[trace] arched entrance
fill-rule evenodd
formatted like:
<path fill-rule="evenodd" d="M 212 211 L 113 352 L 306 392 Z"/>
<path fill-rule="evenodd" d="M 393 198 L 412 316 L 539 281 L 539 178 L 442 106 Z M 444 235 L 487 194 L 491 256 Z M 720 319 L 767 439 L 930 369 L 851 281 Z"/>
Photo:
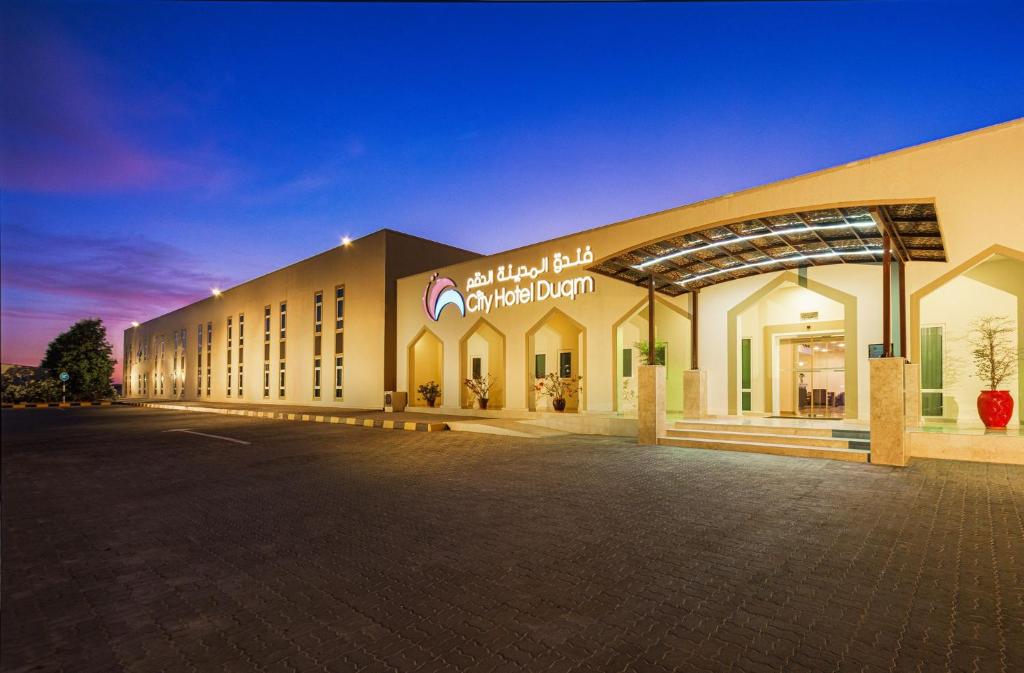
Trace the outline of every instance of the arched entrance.
<path fill-rule="evenodd" d="M 432 381 L 442 388 L 441 393 L 434 405 L 439 407 L 446 393 L 443 384 L 443 358 L 444 354 L 443 343 L 435 334 L 424 327 L 408 346 L 409 379 L 408 384 L 409 406 L 428 406 L 426 401 L 417 392 L 419 386 Z"/>
<path fill-rule="evenodd" d="M 488 403 L 488 409 L 502 409 L 505 405 L 505 336 L 486 320 L 481 317 L 460 341 L 460 382 L 472 378 L 483 378 L 489 375 L 494 378 Z M 474 408 L 478 404 L 476 398 L 466 387 L 462 385 L 461 396 L 461 407 L 466 408 Z"/>
<path fill-rule="evenodd" d="M 643 300 L 626 312 L 612 327 L 614 375 L 612 379 L 613 387 L 613 408 L 618 412 L 629 415 L 636 413 L 638 367 L 645 363 L 644 352 L 649 351 L 648 338 L 649 310 L 647 300 Z M 666 411 L 671 412 L 681 412 L 683 408 L 683 372 L 690 367 L 690 312 L 659 296 L 656 300 L 655 318 L 656 364 L 664 364 L 666 368 Z"/>
<path fill-rule="evenodd" d="M 792 272 L 784 272 L 728 311 L 728 408 L 730 414 L 743 414 L 845 418 L 858 418 L 857 297 Z"/>
<path fill-rule="evenodd" d="M 585 384 L 586 348 L 586 328 L 558 309 L 552 309 L 526 333 L 527 371 L 527 389 L 526 394 L 529 410 L 552 411 L 550 398 L 540 396 L 535 389 L 536 384 L 548 374 L 556 373 L 563 379 L 580 376 L 585 377 L 577 395 L 567 400 L 566 412 L 577 412 L 586 408 Z"/>
<path fill-rule="evenodd" d="M 1024 335 L 1021 328 L 1021 317 L 1024 313 L 1024 252 L 995 244 L 910 295 L 909 340 L 914 361 L 921 364 L 921 393 L 922 417 L 953 422 L 979 423 L 975 399 L 987 384 L 976 377 L 967 336 L 973 321 L 984 316 L 1003 316 L 1014 326 L 1017 349 L 1024 355 Z M 1023 356 L 1018 361 L 1018 375 L 999 386 L 1013 392 L 1017 402 L 1010 424 L 1020 424 L 1020 403 L 1024 398 L 1024 379 L 1021 375 Z"/>

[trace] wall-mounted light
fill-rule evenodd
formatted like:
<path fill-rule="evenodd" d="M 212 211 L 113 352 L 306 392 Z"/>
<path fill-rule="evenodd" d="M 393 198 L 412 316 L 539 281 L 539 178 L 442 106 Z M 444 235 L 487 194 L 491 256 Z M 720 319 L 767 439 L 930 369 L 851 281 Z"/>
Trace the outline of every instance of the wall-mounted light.
<path fill-rule="evenodd" d="M 135 328 L 139 327 L 140 323 L 136 321 L 132 321 L 131 324 L 132 327 Z"/>
<path fill-rule="evenodd" d="M 212 287 L 211 292 L 214 297 L 218 297 L 221 296 L 222 292 L 219 288 L 213 288 Z"/>
<path fill-rule="evenodd" d="M 352 241 L 350 237 L 346 235 L 341 238 L 341 245 L 346 247 L 350 246 Z"/>

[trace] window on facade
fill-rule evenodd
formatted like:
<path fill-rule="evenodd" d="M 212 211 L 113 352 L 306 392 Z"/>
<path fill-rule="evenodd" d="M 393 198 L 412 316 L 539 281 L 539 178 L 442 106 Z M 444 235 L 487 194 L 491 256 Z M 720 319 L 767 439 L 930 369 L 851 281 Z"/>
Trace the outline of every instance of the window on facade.
<path fill-rule="evenodd" d="M 229 398 L 232 394 L 232 374 L 231 367 L 230 364 L 227 368 L 226 394 Z"/>
<path fill-rule="evenodd" d="M 266 306 L 264 310 L 264 341 L 269 343 L 271 336 L 271 306 Z"/>
<path fill-rule="evenodd" d="M 286 389 L 285 385 L 286 379 L 286 369 L 285 362 L 283 361 L 279 363 L 279 397 L 284 398 L 286 394 Z"/>
<path fill-rule="evenodd" d="M 628 378 L 633 376 L 633 348 L 622 348 L 622 377 Z"/>
<path fill-rule="evenodd" d="M 212 387 L 212 322 L 207 322 L 206 349 L 206 396 L 210 396 Z"/>
<path fill-rule="evenodd" d="M 472 373 L 471 375 L 473 379 L 482 379 L 482 357 L 473 357 L 471 361 L 472 366 L 471 367 Z"/>
<path fill-rule="evenodd" d="M 562 378 L 570 378 L 572 375 L 572 353 L 569 351 L 561 351 L 559 354 L 559 376 Z"/>
<path fill-rule="evenodd" d="M 921 327 L 920 353 L 921 363 L 921 412 L 923 416 L 944 416 L 943 391 L 944 328 L 940 326 Z"/>
<path fill-rule="evenodd" d="M 270 398 L 270 363 L 265 361 L 264 366 L 263 391 L 263 398 Z"/>
<path fill-rule="evenodd" d="M 226 325 L 227 329 L 226 334 L 226 339 L 227 347 L 229 350 L 232 346 L 232 318 L 228 316 Z"/>
<path fill-rule="evenodd" d="M 752 407 L 752 392 L 751 388 L 752 372 L 752 340 L 744 337 L 741 341 L 741 411 L 750 411 Z"/>
<path fill-rule="evenodd" d="M 546 354 L 540 353 L 535 354 L 535 366 L 534 377 L 539 379 L 546 377 Z"/>
<path fill-rule="evenodd" d="M 244 370 L 243 372 L 242 353 L 240 349 L 239 356 L 238 372 L 237 391 L 237 395 L 240 399 L 243 395 L 243 378 Z"/>
<path fill-rule="evenodd" d="M 314 333 L 319 335 L 322 331 L 323 307 L 323 295 L 322 291 L 317 291 L 314 296 Z"/>
<path fill-rule="evenodd" d="M 321 358 L 314 358 L 313 381 L 313 395 L 314 399 L 319 399 L 321 396 Z"/>
<path fill-rule="evenodd" d="M 240 348 L 244 346 L 244 314 L 239 314 L 238 319 L 238 344 Z"/>
<path fill-rule="evenodd" d="M 336 297 L 336 314 L 335 312 L 336 324 L 335 329 L 339 330 L 343 329 L 344 311 L 344 297 L 345 291 L 343 286 L 338 286 L 335 291 Z"/>
<path fill-rule="evenodd" d="M 335 386 L 334 397 L 340 400 L 343 396 L 343 356 L 338 354 L 335 358 Z"/>
<path fill-rule="evenodd" d="M 282 302 L 280 305 L 280 332 L 279 336 L 281 340 L 286 338 L 286 318 L 287 312 L 286 307 L 286 303 Z"/>

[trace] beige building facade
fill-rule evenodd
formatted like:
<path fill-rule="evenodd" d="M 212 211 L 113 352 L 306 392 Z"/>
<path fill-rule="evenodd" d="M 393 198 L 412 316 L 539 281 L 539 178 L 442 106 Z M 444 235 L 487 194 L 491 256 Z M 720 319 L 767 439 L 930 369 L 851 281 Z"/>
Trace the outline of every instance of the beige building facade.
<path fill-rule="evenodd" d="M 395 388 L 396 278 L 434 265 L 441 259 L 452 262 L 474 257 L 474 253 L 389 230 L 382 230 L 250 281 L 124 331 L 124 396 L 129 399 L 148 399 L 332 406 L 362 409 L 380 407 L 383 390 Z"/>
<path fill-rule="evenodd" d="M 1024 306 L 1024 120 L 1017 120 L 783 181 L 484 257 L 393 232 L 379 232 L 125 331 L 125 391 L 128 398 L 167 398 L 380 408 L 384 390 L 407 391 L 411 410 L 429 411 L 419 387 L 433 383 L 441 389 L 435 408 L 446 413 L 480 414 L 479 404 L 465 385 L 466 379 L 491 376 L 487 416 L 588 418 L 607 427 L 638 417 L 640 369 L 650 348 L 648 271 L 654 279 L 654 359 L 665 367 L 664 406 L 667 414 L 685 414 L 699 382 L 702 414 L 725 417 L 803 417 L 867 422 L 871 417 L 870 360 L 890 341 L 892 352 L 920 365 L 921 414 L 939 423 L 976 423 L 975 398 L 983 386 L 971 365 L 967 333 L 974 319 L 1002 315 L 1014 326 L 1016 343 L 1024 349 L 1020 320 Z M 903 232 L 890 251 L 906 258 L 900 281 L 883 279 L 880 231 Z M 537 386 L 547 375 L 579 386 L 560 415 Z M 1016 375 L 1002 385 L 1019 401 L 1010 425 L 1020 426 L 1021 377 Z M 335 327 L 335 292 L 344 289 L 344 326 Z M 889 286 L 889 319 L 882 315 Z M 796 225 L 808 231 L 790 236 Z"/>
<path fill-rule="evenodd" d="M 474 406 L 461 383 L 476 370 L 497 379 L 488 410 L 503 409 L 513 415 L 550 410 L 550 401 L 535 391 L 541 376 L 553 372 L 582 377 L 581 390 L 567 412 L 636 416 L 637 370 L 648 341 L 647 289 L 590 271 L 604 260 L 649 242 L 653 245 L 718 226 L 801 213 L 829 218 L 828 213 L 871 213 L 881 207 L 895 213 L 928 212 L 938 222 L 944 261 L 911 261 L 905 267 L 906 347 L 901 350 L 912 361 L 921 360 L 923 333 L 933 369 L 925 387 L 926 411 L 949 421 L 977 419 L 974 400 L 983 385 L 974 375 L 965 338 L 971 319 L 998 313 L 1019 326 L 1024 270 L 1024 121 L 1014 121 L 721 197 L 485 257 L 475 258 L 398 280 L 398 386 L 410 392 L 410 404 L 424 406 L 415 389 L 432 380 L 442 386 L 441 408 L 453 411 Z M 879 263 L 817 263 L 819 258 L 797 268 L 773 269 L 701 288 L 698 307 L 698 369 L 707 372 L 707 413 L 714 415 L 837 417 L 868 420 L 870 413 L 869 346 L 883 342 L 883 278 Z M 655 306 L 657 356 L 666 366 L 666 410 L 683 412 L 683 376 L 691 366 L 690 293 L 674 297 L 658 294 Z M 424 309 L 423 294 L 434 275 L 451 280 L 466 302 L 464 315 L 453 303 L 444 306 L 436 320 Z M 1020 377 L 1004 383 L 1020 400 Z M 1020 423 L 1019 404 L 1012 422 Z"/>

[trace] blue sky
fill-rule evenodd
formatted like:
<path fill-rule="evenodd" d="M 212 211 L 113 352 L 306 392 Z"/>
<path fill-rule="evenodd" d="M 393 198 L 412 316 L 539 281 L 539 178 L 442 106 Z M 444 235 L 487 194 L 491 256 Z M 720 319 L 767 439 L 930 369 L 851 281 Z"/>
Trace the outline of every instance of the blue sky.
<path fill-rule="evenodd" d="M 206 295 L 212 285 L 228 286 L 336 245 L 341 235 L 357 237 L 386 226 L 482 252 L 494 252 L 1024 116 L 1024 10 L 1014 3 L 836 2 L 821 3 L 344 5 L 339 3 L 4 3 L 0 24 L 0 155 L 3 280 L 2 360 L 37 362 L 50 338 L 80 316 L 98 315 L 106 319 L 116 346 L 129 320 L 143 320 Z"/>

